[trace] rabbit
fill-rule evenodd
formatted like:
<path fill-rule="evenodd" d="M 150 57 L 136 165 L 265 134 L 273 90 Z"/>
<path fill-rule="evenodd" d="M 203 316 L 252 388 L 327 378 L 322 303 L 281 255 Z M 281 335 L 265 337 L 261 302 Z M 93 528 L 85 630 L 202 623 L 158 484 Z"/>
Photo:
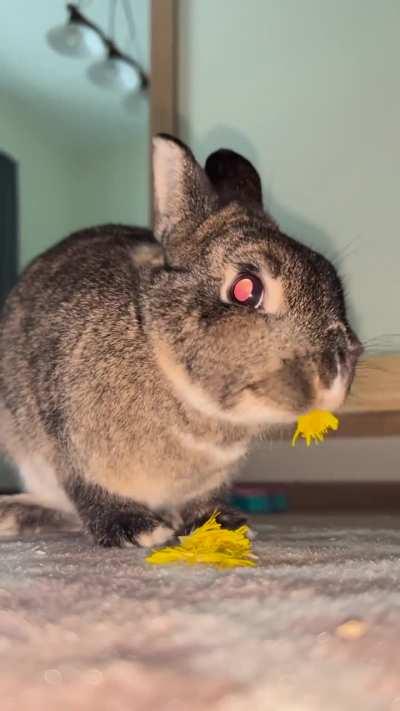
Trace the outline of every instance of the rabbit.
<path fill-rule="evenodd" d="M 101 546 L 158 546 L 195 527 L 217 508 L 222 525 L 235 529 L 245 516 L 226 505 L 223 495 L 252 441 L 275 426 L 293 424 L 299 415 L 313 408 L 336 410 L 348 394 L 362 347 L 347 320 L 342 284 L 332 264 L 324 257 L 283 233 L 263 208 L 260 177 L 251 162 L 226 148 L 212 154 L 202 169 L 187 146 L 174 137 L 161 134 L 153 138 L 154 230 L 108 224 L 75 232 L 37 258 L 26 268 L 5 304 L 0 321 L 0 446 L 18 468 L 27 493 L 0 500 L 0 528 L 4 533 L 67 526 L 81 526 Z"/>

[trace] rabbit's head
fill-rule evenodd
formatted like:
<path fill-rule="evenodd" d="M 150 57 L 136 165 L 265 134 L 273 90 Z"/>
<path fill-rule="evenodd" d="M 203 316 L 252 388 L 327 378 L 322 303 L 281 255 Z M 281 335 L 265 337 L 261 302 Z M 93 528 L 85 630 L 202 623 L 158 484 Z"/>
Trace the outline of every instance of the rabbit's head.
<path fill-rule="evenodd" d="M 219 419 L 245 425 L 288 423 L 311 408 L 336 409 L 342 404 L 350 387 L 361 345 L 347 322 L 342 285 L 333 265 L 321 255 L 284 234 L 263 210 L 260 179 L 252 165 L 238 154 L 224 150 L 211 154 L 203 170 L 186 146 L 168 135 L 154 138 L 154 189 L 155 235 L 165 249 L 165 265 L 154 270 L 144 296 L 146 322 L 158 362 L 179 397 L 196 410 Z"/>

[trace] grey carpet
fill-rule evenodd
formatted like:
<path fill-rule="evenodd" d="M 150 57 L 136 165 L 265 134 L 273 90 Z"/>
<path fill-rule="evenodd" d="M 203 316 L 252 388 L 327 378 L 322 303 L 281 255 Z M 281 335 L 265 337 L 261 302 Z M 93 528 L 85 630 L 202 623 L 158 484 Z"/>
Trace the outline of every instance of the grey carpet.
<path fill-rule="evenodd" d="M 300 518 L 273 516 L 262 526 L 254 548 L 260 557 L 259 567 L 222 573 L 208 568 L 152 567 L 145 564 L 143 550 L 97 550 L 78 535 L 0 541 L 0 711 L 104 711 L 265 711 L 400 710 L 400 533 L 396 519 Z M 362 635 L 354 639 L 340 637 L 341 625 L 352 617 L 363 621 Z"/>

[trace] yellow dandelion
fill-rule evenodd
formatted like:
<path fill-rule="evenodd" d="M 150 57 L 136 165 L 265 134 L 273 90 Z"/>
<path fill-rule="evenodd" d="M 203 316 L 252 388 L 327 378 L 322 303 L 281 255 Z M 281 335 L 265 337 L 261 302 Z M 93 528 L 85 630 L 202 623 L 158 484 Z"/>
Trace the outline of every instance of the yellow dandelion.
<path fill-rule="evenodd" d="M 305 440 L 308 447 L 314 439 L 317 443 L 322 442 L 326 434 L 329 429 L 337 430 L 339 426 L 339 422 L 338 418 L 328 411 L 318 410 L 313 410 L 306 414 L 301 416 L 297 420 L 297 427 L 292 439 L 292 446 L 294 446 L 298 438 L 302 436 Z"/>
<path fill-rule="evenodd" d="M 156 549 L 145 558 L 148 563 L 159 565 L 176 563 L 213 565 L 219 568 L 250 567 L 255 565 L 256 556 L 251 552 L 251 542 L 248 536 L 249 528 L 244 525 L 235 530 L 224 529 L 217 520 L 218 511 L 215 511 L 207 521 L 189 535 L 179 537 L 180 545 Z"/>

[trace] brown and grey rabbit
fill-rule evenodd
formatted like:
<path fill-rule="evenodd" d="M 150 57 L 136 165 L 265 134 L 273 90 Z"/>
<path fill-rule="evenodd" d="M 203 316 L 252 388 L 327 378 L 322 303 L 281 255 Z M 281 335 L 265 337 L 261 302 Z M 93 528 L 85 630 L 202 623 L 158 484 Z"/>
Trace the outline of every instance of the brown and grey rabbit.
<path fill-rule="evenodd" d="M 347 322 L 342 287 L 334 268 L 325 258 L 282 233 L 262 207 L 261 180 L 251 163 L 228 149 L 211 154 L 203 170 L 185 145 L 169 136 L 155 137 L 153 154 L 155 231 L 113 225 L 84 230 L 72 235 L 32 262 L 7 300 L 1 320 L 0 347 L 0 445 L 18 467 L 29 494 L 2 499 L 0 528 L 56 525 L 77 516 L 99 545 L 157 545 L 196 525 L 218 507 L 225 526 L 236 526 L 241 519 L 219 497 L 253 438 L 275 424 L 289 423 L 312 407 L 335 409 L 343 403 L 352 381 L 361 346 Z"/>

